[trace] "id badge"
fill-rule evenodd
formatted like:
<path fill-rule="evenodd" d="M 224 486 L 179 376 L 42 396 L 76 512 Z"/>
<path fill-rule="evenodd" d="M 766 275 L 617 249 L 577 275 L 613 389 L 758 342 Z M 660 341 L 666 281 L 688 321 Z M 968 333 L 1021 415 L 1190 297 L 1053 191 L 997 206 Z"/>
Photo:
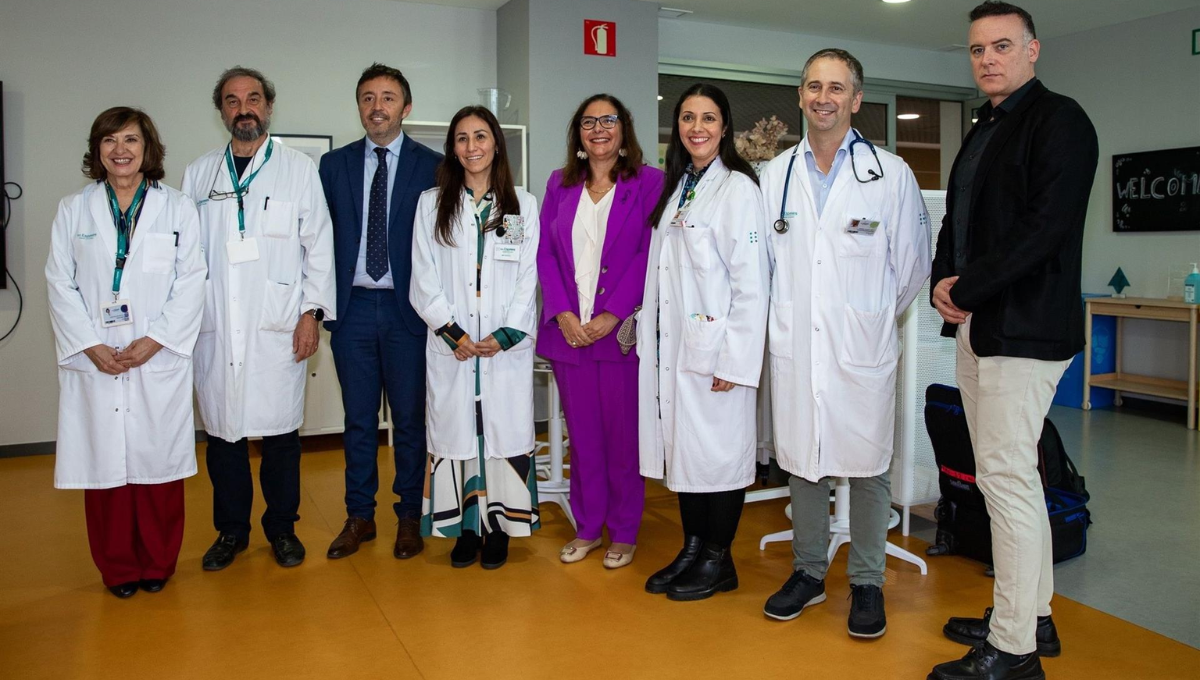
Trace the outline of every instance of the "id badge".
<path fill-rule="evenodd" d="M 690 210 L 686 208 L 677 212 L 670 222 L 670 226 L 675 227 L 687 227 L 686 219 Z"/>
<path fill-rule="evenodd" d="M 228 261 L 232 264 L 239 264 L 258 260 L 260 257 L 256 238 L 245 238 L 247 239 L 232 240 L 227 242 L 227 253 Z"/>
<path fill-rule="evenodd" d="M 505 244 L 519 244 L 523 243 L 524 239 L 525 224 L 523 216 L 518 214 L 511 214 L 503 216 L 503 224 L 505 231 L 502 238 Z"/>
<path fill-rule="evenodd" d="M 880 225 L 879 220 L 872 220 L 868 218 L 852 218 L 846 228 L 846 232 L 852 234 L 859 234 L 867 236 L 872 236 Z"/>
<path fill-rule="evenodd" d="M 103 306 L 101 312 L 101 322 L 103 328 L 108 328 L 131 324 L 132 322 L 132 313 L 129 300 L 125 299 L 120 299 Z"/>
<path fill-rule="evenodd" d="M 510 262 L 519 262 L 519 246 L 515 244 L 503 243 L 497 243 L 494 248 L 495 259 L 499 261 Z"/>

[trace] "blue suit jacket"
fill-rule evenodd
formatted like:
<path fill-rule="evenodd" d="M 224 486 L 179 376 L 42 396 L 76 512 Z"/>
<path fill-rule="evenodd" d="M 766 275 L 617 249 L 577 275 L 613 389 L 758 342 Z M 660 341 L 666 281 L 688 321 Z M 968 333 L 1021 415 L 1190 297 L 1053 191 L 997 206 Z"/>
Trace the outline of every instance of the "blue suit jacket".
<path fill-rule="evenodd" d="M 322 156 L 319 172 L 333 224 L 337 294 L 337 320 L 325 322 L 325 327 L 333 333 L 337 330 L 347 310 L 362 236 L 364 193 L 365 139 L 360 139 Z M 389 263 L 397 302 L 406 325 L 414 335 L 424 335 L 428 328 L 409 303 L 413 225 L 419 194 L 435 185 L 435 170 L 442 156 L 406 135 L 401 147 L 392 191 L 388 236 Z"/>

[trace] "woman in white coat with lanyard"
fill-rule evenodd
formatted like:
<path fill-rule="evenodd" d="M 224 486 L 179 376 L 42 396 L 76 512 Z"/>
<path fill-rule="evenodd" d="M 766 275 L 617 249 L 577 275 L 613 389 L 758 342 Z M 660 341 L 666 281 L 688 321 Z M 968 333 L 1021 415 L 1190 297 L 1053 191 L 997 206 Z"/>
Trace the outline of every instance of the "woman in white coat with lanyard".
<path fill-rule="evenodd" d="M 60 391 L 55 476 L 56 488 L 85 489 L 85 509 L 91 554 L 109 591 L 123 599 L 140 589 L 157 593 L 174 572 L 183 536 L 184 510 L 183 479 L 196 473 L 192 396 L 192 351 L 199 331 L 206 268 L 198 246 L 199 225 L 195 205 L 185 195 L 162 184 L 164 150 L 151 119 L 142 111 L 120 106 L 101 113 L 93 123 L 82 170 L 94 182 L 61 201 L 52 229 L 51 250 L 46 267 L 51 320 L 55 332 Z"/>
<path fill-rule="evenodd" d="M 765 221 L 757 179 L 750 165 L 735 152 L 730 108 L 724 93 L 716 87 L 697 83 L 684 92 L 675 107 L 663 192 L 650 222 L 656 225 L 650 248 L 645 294 L 637 331 L 639 359 L 639 445 L 642 475 L 663 480 L 679 497 L 685 545 L 673 562 L 649 578 L 645 590 L 677 600 L 697 600 L 738 587 L 730 550 L 746 495 L 755 473 L 757 386 L 761 372 L 767 312 L 768 273 L 764 237 Z"/>
<path fill-rule="evenodd" d="M 450 559 L 453 567 L 468 567 L 478 559 L 486 570 L 501 567 L 507 559 L 509 535 L 526 536 L 540 526 L 533 461 L 533 346 L 536 324 L 538 217 L 535 197 L 514 187 L 503 134 L 494 115 L 484 107 L 463 107 L 451 120 L 443 160 L 437 171 L 437 186 L 420 195 L 414 230 L 410 302 L 429 327 L 426 352 L 428 461 L 421 530 L 424 536 L 457 537 Z"/>

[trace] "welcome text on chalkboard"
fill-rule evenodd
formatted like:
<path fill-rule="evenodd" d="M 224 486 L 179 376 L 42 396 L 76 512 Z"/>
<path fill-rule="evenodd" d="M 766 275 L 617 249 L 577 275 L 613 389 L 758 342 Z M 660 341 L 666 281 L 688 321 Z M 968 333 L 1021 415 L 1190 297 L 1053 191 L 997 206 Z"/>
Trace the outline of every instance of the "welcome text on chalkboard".
<path fill-rule="evenodd" d="M 1118 232 L 1179 231 L 1200 230 L 1200 146 L 1125 154 L 1113 156 L 1113 231 Z"/>

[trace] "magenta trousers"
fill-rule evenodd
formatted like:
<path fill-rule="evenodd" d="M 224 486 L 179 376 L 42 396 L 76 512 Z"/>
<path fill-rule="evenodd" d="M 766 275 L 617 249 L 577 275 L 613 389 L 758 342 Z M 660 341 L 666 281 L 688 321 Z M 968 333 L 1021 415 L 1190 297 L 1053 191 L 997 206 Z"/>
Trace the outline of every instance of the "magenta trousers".
<path fill-rule="evenodd" d="M 606 526 L 612 542 L 636 544 L 644 503 L 644 481 L 639 472 L 637 399 L 638 395 L 638 363 L 587 362 L 580 365 L 552 362 L 569 432 L 570 446 L 570 504 L 577 523 L 577 538 L 590 541 L 600 537 Z"/>

